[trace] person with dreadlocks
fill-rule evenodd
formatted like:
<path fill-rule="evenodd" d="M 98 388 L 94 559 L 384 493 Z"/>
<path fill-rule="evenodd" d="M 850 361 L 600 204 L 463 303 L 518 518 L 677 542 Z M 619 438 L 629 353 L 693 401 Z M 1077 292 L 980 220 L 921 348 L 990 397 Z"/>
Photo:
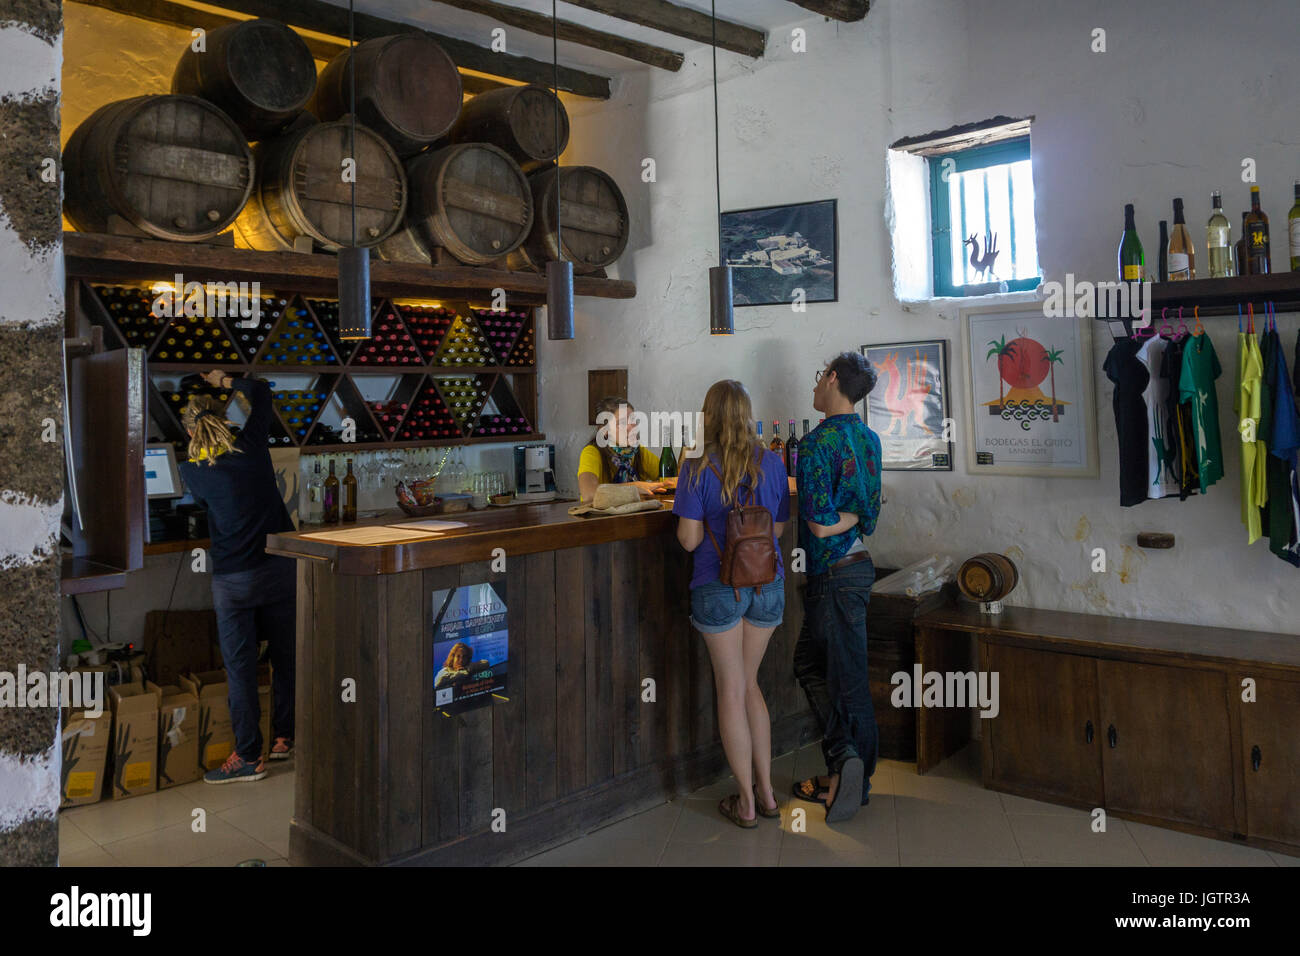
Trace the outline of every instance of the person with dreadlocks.
<path fill-rule="evenodd" d="M 205 773 L 204 782 L 218 784 L 259 780 L 266 776 L 257 683 L 258 643 L 267 640 L 273 672 L 272 759 L 288 759 L 293 748 L 296 599 L 296 569 L 293 560 L 265 553 L 266 535 L 295 530 L 280 494 L 268 449 L 268 435 L 273 412 L 270 387 L 265 381 L 232 376 L 216 369 L 202 376 L 214 388 L 232 390 L 248 403 L 247 421 L 237 438 L 211 395 L 192 395 L 181 416 L 189 435 L 188 461 L 178 465 L 184 484 L 197 503 L 206 508 L 211 542 L 212 590 L 220 647 L 228 679 L 228 699 L 236 747 L 221 767 Z"/>

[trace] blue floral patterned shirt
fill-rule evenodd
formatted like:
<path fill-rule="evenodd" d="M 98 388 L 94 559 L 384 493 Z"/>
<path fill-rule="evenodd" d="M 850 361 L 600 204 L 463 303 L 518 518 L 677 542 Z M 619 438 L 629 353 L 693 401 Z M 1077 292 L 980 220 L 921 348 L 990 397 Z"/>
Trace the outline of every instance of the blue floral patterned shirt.
<path fill-rule="evenodd" d="M 808 554 L 807 574 L 820 574 L 845 555 L 859 538 L 873 533 L 880 508 L 881 482 L 881 447 L 879 438 L 855 413 L 830 416 L 800 442 L 797 468 L 798 502 L 801 525 L 799 543 Z M 829 526 L 839 523 L 839 511 L 859 515 L 859 524 L 841 533 L 827 538 L 816 538 L 807 527 L 808 522 Z"/>

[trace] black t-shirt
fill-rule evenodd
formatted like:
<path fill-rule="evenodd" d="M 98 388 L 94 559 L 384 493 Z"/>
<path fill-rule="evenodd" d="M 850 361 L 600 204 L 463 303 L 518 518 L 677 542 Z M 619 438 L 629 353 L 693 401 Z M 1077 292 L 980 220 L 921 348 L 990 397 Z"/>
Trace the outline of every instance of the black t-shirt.
<path fill-rule="evenodd" d="M 1186 338 L 1180 337 L 1167 342 L 1161 365 L 1161 375 L 1168 380 L 1169 388 L 1166 401 L 1168 438 L 1166 443 L 1171 452 L 1172 470 L 1178 481 L 1180 501 L 1199 490 L 1199 479 L 1192 439 L 1190 412 L 1190 403 L 1180 402 L 1180 382 Z"/>
<path fill-rule="evenodd" d="M 1148 437 L 1148 416 L 1144 396 L 1150 377 L 1145 365 L 1136 357 L 1143 341 L 1131 338 L 1124 338 L 1116 342 L 1110 351 L 1103 367 L 1114 386 L 1113 403 L 1118 438 L 1121 506 L 1135 505 L 1147 499 L 1149 442 Z"/>
<path fill-rule="evenodd" d="M 255 569 L 272 557 L 265 552 L 267 534 L 295 530 L 278 488 L 268 448 L 268 433 L 272 414 L 271 391 L 266 381 L 236 377 L 232 387 L 247 394 L 251 407 L 246 424 L 234 443 L 236 451 L 219 455 L 214 464 L 190 462 L 179 463 L 179 471 L 187 490 L 207 509 L 213 574 L 225 574 Z"/>

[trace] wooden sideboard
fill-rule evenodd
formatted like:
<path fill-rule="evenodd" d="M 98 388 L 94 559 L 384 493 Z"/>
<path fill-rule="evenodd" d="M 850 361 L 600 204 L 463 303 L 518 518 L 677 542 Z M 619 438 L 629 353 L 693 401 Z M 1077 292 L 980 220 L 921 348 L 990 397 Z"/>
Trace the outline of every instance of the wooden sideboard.
<path fill-rule="evenodd" d="M 1100 808 L 1127 819 L 1300 856 L 1300 636 L 1010 607 L 998 616 L 981 615 L 976 607 L 966 604 L 928 612 L 917 619 L 917 658 L 924 671 L 968 668 L 971 634 L 977 639 L 979 671 L 999 674 L 998 714 L 982 720 L 982 777 L 986 788 L 1085 809 Z M 969 710 L 923 709 L 918 715 L 921 742 L 920 769 L 926 769 L 968 739 Z"/>

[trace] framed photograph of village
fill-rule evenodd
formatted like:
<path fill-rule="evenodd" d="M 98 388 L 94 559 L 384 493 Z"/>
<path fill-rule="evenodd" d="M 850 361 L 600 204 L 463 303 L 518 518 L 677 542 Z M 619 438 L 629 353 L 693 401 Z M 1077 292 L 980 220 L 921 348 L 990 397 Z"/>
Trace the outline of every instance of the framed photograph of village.
<path fill-rule="evenodd" d="M 877 384 L 864 401 L 864 421 L 880 437 L 884 470 L 952 471 L 951 427 L 945 432 L 944 422 L 950 418 L 947 340 L 926 340 L 909 342 L 863 345 L 861 351 L 877 372 Z"/>
<path fill-rule="evenodd" d="M 724 212 L 720 220 L 720 234 L 724 261 L 733 268 L 733 300 L 735 305 L 787 305 L 799 299 L 808 303 L 837 301 L 837 222 L 836 199 Z"/>
<path fill-rule="evenodd" d="M 965 442 L 968 473 L 1054 477 L 1099 477 L 1090 319 L 1045 317 L 1041 302 L 1020 304 L 962 309 L 969 433 Z"/>

